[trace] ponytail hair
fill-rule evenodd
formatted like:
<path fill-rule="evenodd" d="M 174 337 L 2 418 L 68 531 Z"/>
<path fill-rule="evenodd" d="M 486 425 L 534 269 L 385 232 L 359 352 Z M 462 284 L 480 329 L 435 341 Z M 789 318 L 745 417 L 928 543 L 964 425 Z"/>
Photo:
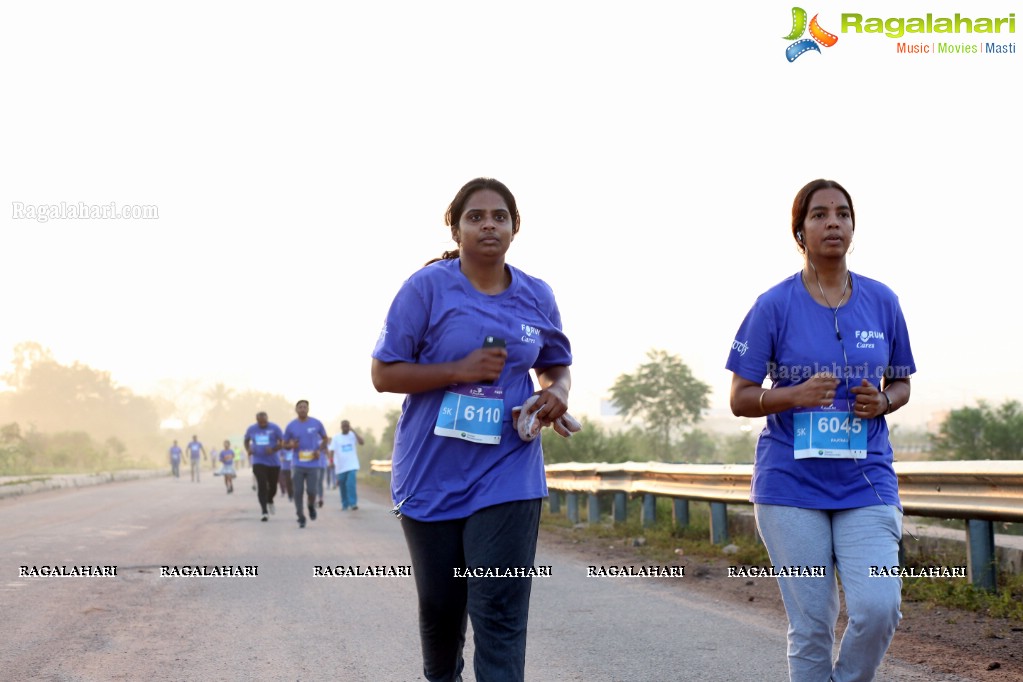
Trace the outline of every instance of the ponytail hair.
<path fill-rule="evenodd" d="M 447 260 L 455 259 L 460 257 L 460 248 L 455 249 L 450 251 L 444 251 L 440 257 L 434 258 L 428 261 L 424 265 L 424 267 L 440 261 Z"/>
<path fill-rule="evenodd" d="M 504 184 L 494 178 L 478 177 L 463 185 L 449 205 L 445 213 L 445 224 L 450 228 L 452 238 L 457 242 L 458 224 L 464 211 L 466 201 L 475 192 L 481 190 L 491 190 L 499 194 L 505 201 L 512 220 L 512 234 L 517 234 L 519 229 L 520 217 L 514 196 Z M 431 259 L 423 265 L 426 266 L 439 261 L 455 259 L 460 257 L 460 250 L 457 246 L 454 250 L 444 251 L 440 257 Z"/>

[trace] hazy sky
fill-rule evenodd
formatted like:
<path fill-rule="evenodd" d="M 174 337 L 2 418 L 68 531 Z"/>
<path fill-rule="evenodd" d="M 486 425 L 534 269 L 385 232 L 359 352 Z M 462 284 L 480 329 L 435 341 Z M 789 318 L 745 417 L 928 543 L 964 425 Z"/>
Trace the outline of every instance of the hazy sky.
<path fill-rule="evenodd" d="M 858 220 L 851 269 L 889 284 L 902 299 L 918 367 L 911 404 L 898 417 L 908 422 L 979 399 L 1021 398 L 1022 369 L 1010 356 L 1019 336 L 1021 141 L 1018 104 L 1023 54 L 898 54 L 895 38 L 841 31 L 843 12 L 882 18 L 924 16 L 1023 17 L 1023 2 L 822 2 L 802 5 L 839 43 L 787 62 L 792 2 L 401 2 L 386 3 L 17 3 L 4 6 L 0 80 L 5 102 L 0 137 L 4 318 L 0 332 L 0 368 L 18 341 L 38 340 L 63 362 L 82 361 L 141 394 L 155 392 L 162 382 L 194 379 L 312 399 L 315 414 L 332 415 L 351 405 L 398 405 L 401 396 L 375 394 L 369 379 L 370 354 L 388 306 L 405 277 L 451 245 L 442 213 L 460 185 L 479 174 L 500 178 L 516 193 L 523 221 L 507 261 L 552 284 L 574 349 L 572 412 L 594 415 L 617 375 L 637 368 L 651 347 L 678 353 L 712 389 L 713 410 L 726 411 L 730 374 L 722 367 L 736 328 L 759 293 L 802 267 L 789 230 L 789 213 L 794 192 L 816 176 L 837 179 L 852 192 Z M 22 207 L 61 204 L 157 206 L 156 220 L 32 220 Z M 1017 43 L 1017 33 L 907 35 L 903 42 Z"/>

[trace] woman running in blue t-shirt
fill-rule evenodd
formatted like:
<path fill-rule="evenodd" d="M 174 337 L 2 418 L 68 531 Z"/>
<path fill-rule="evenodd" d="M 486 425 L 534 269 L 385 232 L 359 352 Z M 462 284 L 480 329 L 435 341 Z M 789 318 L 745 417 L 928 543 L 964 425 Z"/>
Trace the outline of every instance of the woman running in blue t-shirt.
<path fill-rule="evenodd" d="M 410 552 L 417 588 L 425 676 L 429 680 L 456 680 L 463 667 L 462 651 L 468 616 L 474 626 L 476 679 L 522 680 L 524 675 L 526 632 L 531 581 L 530 577 L 476 577 L 533 568 L 542 498 L 548 495 L 540 439 L 520 437 L 510 412 L 536 393 L 537 400 L 526 410 L 564 435 L 572 355 L 550 286 L 505 263 L 505 255 L 520 227 L 515 197 L 500 181 L 481 177 L 463 186 L 447 209 L 446 221 L 457 247 L 412 275 L 396 294 L 373 354 L 372 377 L 377 391 L 407 394 L 396 430 L 392 466 L 392 494 Z M 540 386 L 537 392 L 529 372 L 533 371 Z"/>
<path fill-rule="evenodd" d="M 871 567 L 896 565 L 903 521 L 886 415 L 907 404 L 910 397 L 910 375 L 916 371 L 905 320 L 897 296 L 882 283 L 848 271 L 847 256 L 855 229 L 855 215 L 850 194 L 835 181 L 817 179 L 799 190 L 792 207 L 792 236 L 804 258 L 804 268 L 758 297 L 733 340 L 726 367 L 733 372 L 730 401 L 735 416 L 767 418 L 756 447 L 751 496 L 759 529 L 775 568 L 799 567 L 796 573 L 818 577 L 778 577 L 789 622 L 788 653 L 790 680 L 872 680 L 900 621 L 901 578 L 872 576 Z M 837 657 L 833 662 L 834 627 L 840 610 L 836 573 L 840 576 L 849 620 Z M 770 388 L 762 384 L 770 376 Z"/>

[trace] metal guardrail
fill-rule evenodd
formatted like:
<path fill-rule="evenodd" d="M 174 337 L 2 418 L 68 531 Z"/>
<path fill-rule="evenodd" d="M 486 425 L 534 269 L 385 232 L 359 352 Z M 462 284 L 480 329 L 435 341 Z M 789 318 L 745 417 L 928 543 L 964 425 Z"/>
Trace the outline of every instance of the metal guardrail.
<path fill-rule="evenodd" d="M 981 461 L 917 462 L 896 462 L 894 466 L 898 478 L 900 499 L 907 515 L 1023 522 L 1023 461 Z M 565 492 L 596 494 L 610 492 L 640 493 L 697 500 L 748 504 L 753 465 L 710 465 L 625 462 L 618 464 L 570 463 L 546 466 L 548 487 Z"/>
<path fill-rule="evenodd" d="M 993 521 L 1023 522 L 1023 461 L 982 460 L 962 461 L 895 462 L 894 467 L 898 478 L 900 498 L 906 515 L 966 519 L 969 550 L 969 572 L 974 584 L 989 589 L 995 588 L 996 574 Z M 657 496 L 674 498 L 676 523 L 688 525 L 688 500 L 705 501 L 711 503 L 711 538 L 716 544 L 727 539 L 727 504 L 748 504 L 753 465 L 674 464 L 655 462 L 627 462 L 617 464 L 591 463 L 571 463 L 551 464 L 546 467 L 548 488 L 565 494 L 569 517 L 578 522 L 578 494 L 589 494 L 591 516 L 599 509 L 597 501 L 600 494 L 615 494 L 614 517 L 617 522 L 625 519 L 625 505 L 628 495 L 644 495 L 643 523 L 653 522 Z M 372 460 L 372 473 L 390 473 L 390 460 Z M 551 494 L 551 511 L 559 511 L 558 494 Z"/>
<path fill-rule="evenodd" d="M 983 460 L 979 461 L 915 462 L 895 462 L 894 468 L 898 478 L 900 498 L 906 515 L 963 519 L 967 521 L 968 572 L 974 586 L 994 590 L 997 582 L 993 521 L 1023 522 L 1023 461 Z M 711 540 L 717 544 L 727 539 L 727 503 L 747 504 L 753 470 L 753 465 L 706 465 L 626 462 L 621 464 L 557 464 L 546 466 L 548 488 L 565 493 L 569 517 L 578 520 L 578 493 L 590 495 L 591 514 L 598 512 L 597 499 L 601 493 L 613 492 L 615 496 L 615 520 L 625 520 L 625 497 L 630 494 L 644 494 L 643 520 L 644 524 L 653 522 L 657 495 L 674 498 L 676 523 L 688 524 L 688 501 L 696 499 L 711 502 Z"/>

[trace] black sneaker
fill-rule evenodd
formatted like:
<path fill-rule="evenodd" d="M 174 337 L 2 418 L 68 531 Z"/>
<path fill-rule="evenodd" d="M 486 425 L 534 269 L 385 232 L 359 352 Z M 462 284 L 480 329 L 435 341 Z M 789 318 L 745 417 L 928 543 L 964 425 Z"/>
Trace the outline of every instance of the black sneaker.
<path fill-rule="evenodd" d="M 354 505 L 350 508 L 353 510 L 358 510 L 358 505 Z"/>
<path fill-rule="evenodd" d="M 298 520 L 299 528 L 305 528 L 306 524 L 306 519 L 304 518 L 299 518 Z"/>
<path fill-rule="evenodd" d="M 264 513 L 263 515 L 262 513 L 261 520 L 263 522 L 267 522 L 268 520 L 268 515 Z"/>
<path fill-rule="evenodd" d="M 316 508 L 314 507 L 309 507 L 309 516 L 311 520 L 316 520 L 317 516 Z"/>

